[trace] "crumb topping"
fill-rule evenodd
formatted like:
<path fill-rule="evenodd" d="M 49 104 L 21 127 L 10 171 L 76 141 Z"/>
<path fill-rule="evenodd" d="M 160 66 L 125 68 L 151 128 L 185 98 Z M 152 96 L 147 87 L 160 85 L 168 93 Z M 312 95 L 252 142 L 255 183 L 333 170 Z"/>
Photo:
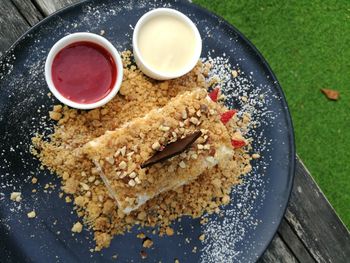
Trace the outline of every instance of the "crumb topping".
<path fill-rule="evenodd" d="M 48 138 L 38 134 L 33 140 L 32 153 L 39 158 L 43 165 L 61 178 L 63 192 L 73 200 L 77 213 L 86 225 L 93 230 L 96 243 L 95 251 L 109 246 L 113 236 L 124 233 L 135 225 L 157 227 L 161 235 L 171 233 L 169 226 L 171 222 L 184 215 L 199 217 L 204 213 L 218 213 L 221 205 L 229 204 L 231 187 L 240 182 L 239 177 L 251 170 L 250 162 L 251 157 L 248 153 L 250 146 L 250 140 L 242 136 L 242 132 L 249 124 L 249 116 L 235 114 L 224 124 L 220 121 L 222 113 L 226 111 L 220 104 L 220 89 L 216 85 L 217 79 L 205 80 L 210 70 L 210 63 L 203 64 L 199 62 L 193 70 L 181 78 L 161 82 L 152 80 L 144 75 L 133 65 L 131 51 L 122 53 L 124 68 L 123 82 L 119 94 L 107 104 L 100 108 L 88 111 L 75 110 L 61 105 L 56 105 L 49 114 L 52 120 L 56 121 L 55 130 Z M 225 138 L 229 138 L 229 143 L 233 151 L 232 159 L 225 165 L 212 167 L 209 171 L 204 171 L 189 183 L 159 194 L 127 215 L 119 208 L 116 200 L 112 198 L 100 175 L 100 171 L 91 159 L 96 157 L 101 167 L 116 168 L 114 176 L 119 179 L 114 181 L 127 187 L 125 202 L 135 202 L 128 196 L 130 189 L 141 189 L 146 183 L 152 187 L 158 166 L 152 166 L 147 171 L 155 176 L 148 177 L 136 165 L 149 157 L 152 153 L 161 149 L 164 144 L 181 136 L 194 129 L 200 129 L 203 134 L 196 142 L 196 147 L 189 150 L 183 155 L 174 157 L 177 165 L 165 165 L 167 174 L 192 168 L 191 163 L 205 157 L 206 161 L 212 162 L 217 148 L 216 144 Z M 142 120 L 148 113 L 164 107 L 175 98 L 196 90 L 204 90 L 203 95 L 199 94 L 198 101 L 189 107 L 182 107 L 180 101 L 178 107 L 182 109 L 170 115 L 175 117 L 168 120 L 162 119 L 162 123 L 151 130 L 157 134 L 149 138 L 149 132 L 140 127 Z M 135 125 L 135 131 L 132 136 L 125 138 L 120 137 L 115 145 L 99 156 L 85 153 L 86 144 L 107 133 L 125 127 L 130 123 L 135 123 L 135 119 L 140 119 L 139 124 Z M 218 104 L 200 103 L 205 100 L 206 90 L 216 87 L 214 93 L 209 93 L 209 97 Z M 130 143 L 129 139 L 137 138 L 146 144 Z"/>

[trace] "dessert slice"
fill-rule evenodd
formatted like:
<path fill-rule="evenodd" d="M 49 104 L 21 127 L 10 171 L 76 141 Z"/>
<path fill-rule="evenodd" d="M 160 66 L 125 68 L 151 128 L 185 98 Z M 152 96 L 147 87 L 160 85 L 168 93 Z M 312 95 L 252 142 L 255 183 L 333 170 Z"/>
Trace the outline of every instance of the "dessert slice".
<path fill-rule="evenodd" d="M 177 188 L 194 180 L 202 173 L 215 166 L 227 168 L 232 160 L 233 154 L 230 137 L 226 127 L 220 120 L 220 113 L 227 111 L 224 107 L 210 100 L 205 90 L 198 89 L 191 92 L 186 92 L 172 99 L 167 105 L 160 109 L 155 109 L 148 113 L 145 117 L 132 120 L 116 130 L 107 132 L 98 138 L 87 143 L 83 148 L 84 153 L 95 163 L 97 170 L 109 191 L 110 195 L 116 200 L 119 208 L 125 213 L 129 213 L 160 193 Z M 180 147 L 187 148 L 183 152 L 173 156 L 158 153 L 165 150 L 176 153 L 178 149 L 169 149 L 169 147 Z M 194 134 L 198 134 L 197 138 L 186 147 L 181 143 Z M 157 154 L 163 156 L 157 161 Z"/>

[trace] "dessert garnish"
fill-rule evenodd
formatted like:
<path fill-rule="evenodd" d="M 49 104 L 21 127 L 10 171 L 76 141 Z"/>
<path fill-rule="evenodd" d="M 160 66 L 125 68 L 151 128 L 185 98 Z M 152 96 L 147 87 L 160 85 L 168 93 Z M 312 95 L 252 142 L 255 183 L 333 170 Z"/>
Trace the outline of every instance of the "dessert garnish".
<path fill-rule="evenodd" d="M 168 159 L 183 152 L 192 144 L 202 135 L 202 131 L 197 131 L 191 134 L 190 134 L 185 137 L 174 142 L 170 143 L 164 147 L 161 151 L 157 151 L 152 157 L 142 164 L 141 163 L 141 168 L 145 168 L 150 166 L 154 164 Z"/>

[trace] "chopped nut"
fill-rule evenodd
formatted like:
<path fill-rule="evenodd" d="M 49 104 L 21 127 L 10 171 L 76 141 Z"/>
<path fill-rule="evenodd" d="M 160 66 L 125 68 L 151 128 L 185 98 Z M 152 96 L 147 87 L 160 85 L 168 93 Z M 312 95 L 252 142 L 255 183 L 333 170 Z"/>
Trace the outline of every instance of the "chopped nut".
<path fill-rule="evenodd" d="M 79 222 L 76 222 L 73 226 L 71 230 L 71 231 L 75 233 L 79 233 L 82 232 L 83 225 Z"/>
<path fill-rule="evenodd" d="M 96 186 L 100 184 L 100 180 L 95 180 L 94 185 L 96 185 Z"/>
<path fill-rule="evenodd" d="M 200 121 L 196 118 L 194 117 L 191 117 L 190 120 L 191 123 L 195 125 L 197 125 L 199 122 Z"/>
<path fill-rule="evenodd" d="M 185 110 L 183 110 L 181 114 L 183 120 L 184 118 L 184 120 L 187 119 L 188 115 L 187 116 L 187 111 Z"/>
<path fill-rule="evenodd" d="M 200 118 L 201 116 L 201 111 L 199 109 L 196 113 L 196 116 Z"/>
<path fill-rule="evenodd" d="M 131 172 L 129 175 L 129 177 L 133 179 L 134 178 L 138 175 L 134 172 Z"/>
<path fill-rule="evenodd" d="M 197 144 L 197 148 L 200 150 L 201 150 L 205 147 L 201 144 Z"/>
<path fill-rule="evenodd" d="M 110 156 L 111 157 L 106 157 L 105 160 L 112 165 L 113 165 L 115 160 L 114 159 L 114 158 Z"/>
<path fill-rule="evenodd" d="M 136 184 L 141 184 L 141 179 L 140 181 L 139 177 L 137 177 L 133 180 L 135 180 Z"/>
<path fill-rule="evenodd" d="M 81 187 L 82 185 L 83 190 L 88 191 L 90 188 L 86 183 L 80 182 Z"/>
<path fill-rule="evenodd" d="M 119 164 L 119 168 L 123 170 L 127 168 L 127 163 L 125 161 L 121 161 Z"/>
<path fill-rule="evenodd" d="M 33 177 L 31 181 L 33 183 L 31 184 L 36 184 L 38 180 L 37 178 Z"/>
<path fill-rule="evenodd" d="M 170 127 L 162 126 L 162 125 L 158 128 L 162 131 L 169 131 L 170 129 Z"/>
<path fill-rule="evenodd" d="M 32 211 L 28 213 L 27 212 L 27 217 L 30 218 L 35 218 L 36 217 L 36 213 L 34 210 Z"/>
<path fill-rule="evenodd" d="M 198 158 L 198 155 L 194 153 L 194 154 L 191 155 L 191 158 L 195 160 L 196 159 Z"/>
<path fill-rule="evenodd" d="M 21 196 L 21 192 L 12 192 L 10 196 L 10 200 L 14 201 L 19 202 L 22 200 Z"/>
<path fill-rule="evenodd" d="M 208 132 L 208 130 L 204 129 L 200 129 L 200 130 L 202 133 L 203 134 L 206 136 L 208 135 L 206 135 Z"/>
<path fill-rule="evenodd" d="M 180 167 L 184 169 L 185 167 L 186 169 L 186 165 L 184 161 L 181 161 L 179 164 Z"/>
<path fill-rule="evenodd" d="M 161 146 L 159 142 L 158 141 L 152 144 L 152 149 L 155 150 L 159 150 Z"/>
<path fill-rule="evenodd" d="M 241 99 L 243 102 L 247 102 L 248 100 L 249 99 L 245 96 L 242 96 Z"/>
<path fill-rule="evenodd" d="M 129 180 L 128 184 L 129 186 L 134 187 L 136 184 L 135 180 L 131 179 L 132 180 Z"/>
<path fill-rule="evenodd" d="M 210 148 L 210 144 L 207 144 L 203 146 L 204 151 L 205 150 L 209 150 Z"/>
<path fill-rule="evenodd" d="M 179 124 L 180 127 L 184 127 L 184 123 L 180 121 Z"/>
<path fill-rule="evenodd" d="M 123 156 L 125 156 L 126 152 L 126 146 L 122 147 L 120 150 L 120 154 Z"/>
<path fill-rule="evenodd" d="M 93 182 L 95 181 L 95 176 L 91 176 L 88 178 L 88 182 L 92 183 Z"/>
<path fill-rule="evenodd" d="M 205 237 L 205 234 L 201 234 L 199 237 L 200 242 L 201 241 L 204 241 Z"/>

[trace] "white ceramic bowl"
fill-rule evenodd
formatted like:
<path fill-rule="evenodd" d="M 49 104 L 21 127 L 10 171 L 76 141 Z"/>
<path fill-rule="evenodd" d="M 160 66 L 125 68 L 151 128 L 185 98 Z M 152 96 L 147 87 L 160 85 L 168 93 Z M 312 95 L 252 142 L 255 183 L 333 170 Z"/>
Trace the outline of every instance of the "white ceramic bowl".
<path fill-rule="evenodd" d="M 45 65 L 45 75 L 46 81 L 52 94 L 60 101 L 65 104 L 71 107 L 79 109 L 91 109 L 99 107 L 105 104 L 111 100 L 115 96 L 119 90 L 122 82 L 123 76 L 123 66 L 121 58 L 117 50 L 108 40 L 101 36 L 96 34 L 83 32 L 79 32 L 68 35 L 59 40 L 51 49 L 47 57 Z M 61 94 L 56 88 L 53 82 L 52 77 L 52 64 L 55 57 L 62 49 L 71 44 L 76 42 L 80 42 L 82 41 L 86 41 L 98 44 L 104 48 L 109 52 L 113 59 L 117 68 L 117 74 L 115 83 L 111 91 L 105 97 L 98 101 L 93 103 L 88 104 L 75 102 L 68 99 Z"/>
<path fill-rule="evenodd" d="M 164 80 L 176 78 L 181 76 L 187 73 L 194 68 L 198 61 L 200 57 L 202 49 L 202 42 L 200 34 L 196 26 L 187 16 L 180 12 L 176 10 L 168 8 L 159 8 L 148 12 L 143 15 L 138 21 L 135 27 L 133 34 L 133 52 L 135 59 L 137 65 L 143 73 L 152 78 L 159 80 Z M 196 40 L 196 48 L 190 63 L 180 71 L 171 74 L 159 71 L 153 68 L 146 63 L 141 54 L 138 45 L 138 38 L 139 32 L 143 25 L 150 19 L 162 15 L 166 15 L 175 17 L 179 19 L 184 22 L 191 28 L 195 36 Z"/>

